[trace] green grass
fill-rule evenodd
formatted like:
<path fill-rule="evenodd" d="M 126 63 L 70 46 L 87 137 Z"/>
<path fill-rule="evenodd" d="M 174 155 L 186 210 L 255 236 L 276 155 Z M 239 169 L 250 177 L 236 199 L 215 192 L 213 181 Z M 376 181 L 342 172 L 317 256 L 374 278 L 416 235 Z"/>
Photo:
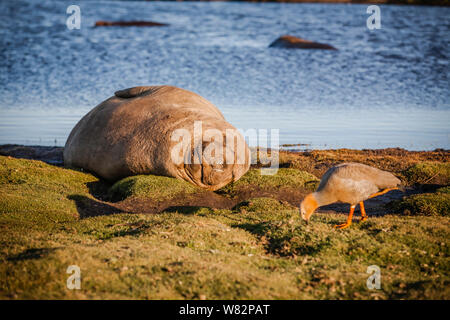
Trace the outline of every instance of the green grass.
<path fill-rule="evenodd" d="M 219 192 L 235 195 L 241 190 L 249 186 L 267 190 L 283 188 L 289 188 L 296 189 L 301 188 L 312 191 L 317 187 L 320 180 L 313 175 L 305 171 L 289 168 L 280 168 L 275 175 L 261 175 L 261 169 L 251 169 L 236 182 L 223 187 Z"/>
<path fill-rule="evenodd" d="M 347 215 L 333 214 L 315 214 L 307 226 L 299 217 L 298 208 L 271 198 L 256 198 L 243 201 L 231 210 L 199 207 L 157 214 L 121 213 L 84 217 L 79 214 L 77 204 L 80 198 L 92 205 L 100 203 L 91 194 L 101 182 L 96 177 L 82 172 L 51 166 L 37 161 L 0 158 L 0 298 L 9 299 L 215 299 L 450 299 L 450 259 L 450 218 L 441 216 L 428 217 L 395 215 L 371 217 L 363 224 L 355 222 L 349 229 L 337 230 L 331 226 L 345 221 Z M 366 287 L 367 269 L 371 264 L 381 267 L 381 290 L 370 290 Z M 67 269 L 71 264 L 81 267 L 81 290 L 66 289 Z M 160 192 L 152 189 L 146 192 Z"/>
<path fill-rule="evenodd" d="M 436 190 L 437 194 L 438 193 L 450 194 L 450 186 L 445 186 L 447 187 L 442 187 Z"/>
<path fill-rule="evenodd" d="M 75 203 L 67 197 L 81 195 L 92 198 L 89 192 L 89 187 L 94 189 L 99 180 L 92 175 L 73 170 L 67 170 L 52 166 L 39 161 L 15 159 L 0 156 L 0 213 L 3 219 L 8 212 L 7 218 L 24 226 L 35 227 L 48 226 L 48 223 L 68 220 L 74 220 L 78 218 L 78 214 Z"/>
<path fill-rule="evenodd" d="M 153 200 L 165 200 L 182 195 L 202 192 L 202 189 L 196 187 L 185 181 L 163 176 L 147 175 L 139 175 L 137 176 L 131 176 L 123 179 L 115 183 L 109 190 L 110 197 L 115 200 L 122 200 L 131 197 L 149 198 Z"/>
<path fill-rule="evenodd" d="M 405 197 L 401 200 L 394 201 L 394 202 L 388 205 L 391 209 L 397 212 L 401 212 L 406 215 L 440 216 L 450 216 L 450 194 L 449 187 L 444 187 L 439 189 L 434 193 L 427 193 L 414 195 Z"/>
<path fill-rule="evenodd" d="M 287 211 L 289 212 L 293 210 L 299 210 L 288 203 L 280 201 L 272 198 L 264 197 L 257 197 L 259 198 L 254 198 L 241 202 L 232 209 L 239 211 L 240 213 L 244 213 L 248 212 L 257 213 L 261 216 L 262 215 L 268 215 L 272 217 L 274 215 L 282 214 Z M 280 220 L 284 216 L 279 216 Z"/>
<path fill-rule="evenodd" d="M 443 163 L 439 162 L 433 162 L 428 161 L 424 162 L 421 162 L 414 165 L 403 172 L 402 173 L 405 178 L 405 180 L 408 185 L 434 183 L 444 185 L 450 184 L 450 163 L 446 162 Z"/>

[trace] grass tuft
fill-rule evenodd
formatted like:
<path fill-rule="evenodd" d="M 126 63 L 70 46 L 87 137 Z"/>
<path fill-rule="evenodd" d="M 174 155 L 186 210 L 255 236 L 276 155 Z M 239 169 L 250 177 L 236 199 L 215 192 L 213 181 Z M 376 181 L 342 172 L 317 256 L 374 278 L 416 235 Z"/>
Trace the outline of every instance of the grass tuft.
<path fill-rule="evenodd" d="M 450 184 L 450 163 L 429 162 L 427 161 L 418 163 L 403 171 L 402 173 L 408 185 L 421 184 L 432 184 L 446 185 Z"/>
<path fill-rule="evenodd" d="M 272 198 L 264 197 L 257 198 L 253 198 L 242 202 L 236 205 L 234 209 L 242 213 L 245 212 L 258 213 L 265 214 L 263 215 L 274 213 L 288 211 L 299 210 L 286 202 L 282 202 L 278 200 Z"/>
<path fill-rule="evenodd" d="M 200 188 L 196 187 L 185 181 L 169 177 L 150 175 L 139 175 L 127 177 L 117 182 L 110 188 L 109 193 L 110 197 L 115 201 L 119 201 L 131 197 L 149 198 L 158 201 L 174 198 L 181 195 L 202 192 Z"/>
<path fill-rule="evenodd" d="M 251 169 L 235 183 L 232 183 L 220 189 L 219 192 L 235 195 L 241 190 L 249 186 L 267 190 L 278 188 L 288 188 L 295 189 L 302 188 L 310 191 L 314 191 L 320 181 L 317 177 L 305 171 L 289 168 L 280 168 L 275 175 L 261 175 L 261 169 Z"/>
<path fill-rule="evenodd" d="M 428 193 L 409 196 L 405 197 L 401 200 L 394 201 L 387 206 L 395 212 L 401 212 L 405 215 L 439 216 L 450 216 L 450 197 L 449 188 L 447 187 L 445 188 L 438 189 L 436 193 Z"/>
<path fill-rule="evenodd" d="M 447 187 L 443 187 L 436 190 L 437 194 L 438 193 L 450 194 L 450 186 L 445 186 Z"/>

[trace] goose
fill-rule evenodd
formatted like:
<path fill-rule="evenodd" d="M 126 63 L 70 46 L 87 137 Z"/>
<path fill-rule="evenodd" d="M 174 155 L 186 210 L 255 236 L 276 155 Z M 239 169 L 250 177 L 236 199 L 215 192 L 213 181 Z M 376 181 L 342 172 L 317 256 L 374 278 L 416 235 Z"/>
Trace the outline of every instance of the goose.
<path fill-rule="evenodd" d="M 316 191 L 307 195 L 302 202 L 300 206 L 300 211 L 302 219 L 308 222 L 311 216 L 318 207 L 337 202 L 341 202 L 350 204 L 350 211 L 346 223 L 333 226 L 341 230 L 351 225 L 354 211 L 357 204 L 360 204 L 361 218 L 361 222 L 367 219 L 363 201 L 378 196 L 382 195 L 392 190 L 399 189 L 401 181 L 391 173 L 366 165 L 358 163 L 343 163 L 328 169 L 323 176 Z"/>

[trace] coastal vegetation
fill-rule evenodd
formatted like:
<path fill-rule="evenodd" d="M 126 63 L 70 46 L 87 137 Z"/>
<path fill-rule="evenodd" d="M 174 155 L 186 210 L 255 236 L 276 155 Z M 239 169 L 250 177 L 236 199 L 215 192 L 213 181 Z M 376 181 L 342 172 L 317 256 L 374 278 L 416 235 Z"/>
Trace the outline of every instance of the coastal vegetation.
<path fill-rule="evenodd" d="M 130 177 L 110 184 L 89 173 L 34 160 L 0 155 L 0 299 L 122 299 L 126 298 L 147 299 L 450 299 L 450 239 L 448 151 L 411 152 L 400 149 L 370 150 L 348 150 L 342 149 L 280 154 L 280 169 L 275 176 L 263 176 L 256 165 L 237 182 L 214 192 L 201 190 L 183 181 L 150 175 Z M 347 206 L 319 209 L 308 225 L 299 218 L 298 204 L 306 194 L 315 188 L 318 180 L 330 165 L 349 161 L 363 162 L 391 171 L 405 182 L 408 191 L 395 197 L 387 195 L 368 201 L 369 219 L 363 223 L 355 223 L 347 230 L 336 230 L 332 226 L 346 219 Z M 69 290 L 66 285 L 69 275 L 66 271 L 70 265 L 79 266 L 81 271 L 81 290 Z M 380 266 L 381 273 L 381 289 L 368 290 L 366 283 L 368 277 L 367 268 L 372 265 Z"/>

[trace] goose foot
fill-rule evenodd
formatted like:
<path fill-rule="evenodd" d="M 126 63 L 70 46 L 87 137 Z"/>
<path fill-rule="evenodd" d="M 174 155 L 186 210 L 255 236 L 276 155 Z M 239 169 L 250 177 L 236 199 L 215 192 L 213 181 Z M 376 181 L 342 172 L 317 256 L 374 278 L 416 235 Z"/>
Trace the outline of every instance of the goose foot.
<path fill-rule="evenodd" d="M 347 222 L 343 224 L 335 225 L 334 228 L 340 229 L 344 229 L 350 226 L 352 222 L 352 219 L 353 215 L 356 205 L 351 205 L 350 207 L 350 211 L 347 220 Z"/>
<path fill-rule="evenodd" d="M 350 223 L 345 223 L 343 224 L 335 225 L 334 228 L 339 229 L 343 229 L 347 228 L 352 224 Z"/>

